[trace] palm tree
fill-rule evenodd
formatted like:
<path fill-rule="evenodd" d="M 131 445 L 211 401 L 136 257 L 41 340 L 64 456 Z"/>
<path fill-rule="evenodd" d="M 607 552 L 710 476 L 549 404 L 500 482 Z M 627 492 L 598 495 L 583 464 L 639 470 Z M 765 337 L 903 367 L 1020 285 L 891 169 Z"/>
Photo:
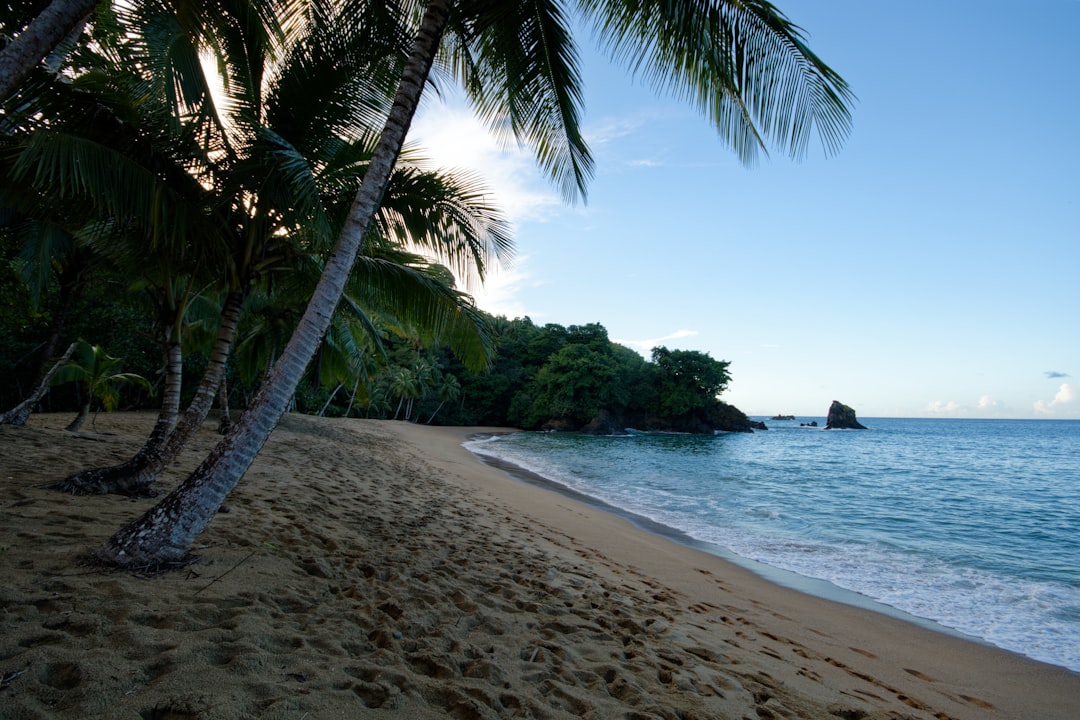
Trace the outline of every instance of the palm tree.
<path fill-rule="evenodd" d="M 194 31 L 185 35 L 177 17 L 145 2 L 126 17 L 134 30 L 169 28 L 170 43 L 162 48 L 151 42 L 115 43 L 89 77 L 76 77 L 76 86 L 111 90 L 100 103 L 82 96 L 77 99 L 99 113 L 105 101 L 111 131 L 120 124 L 121 136 L 149 136 L 162 151 L 146 153 L 165 180 L 144 177 L 148 160 L 133 159 L 111 138 L 35 127 L 14 168 L 27 179 L 36 198 L 48 196 L 38 179 L 72 179 L 77 189 L 60 188 L 59 193 L 87 196 L 92 209 L 115 216 L 133 208 L 138 217 L 154 217 L 162 212 L 150 206 L 153 199 L 198 187 L 194 202 L 170 208 L 170 217 L 195 220 L 172 224 L 198 230 L 206 264 L 217 264 L 204 250 L 218 247 L 227 291 L 218 338 L 194 400 L 176 426 L 177 408 L 165 402 L 154 432 L 133 459 L 119 465 L 80 471 L 58 482 L 57 487 L 75 492 L 117 492 L 142 494 L 205 418 L 222 378 L 244 297 L 279 270 L 323 249 L 335 224 L 340 223 L 370 150 L 362 129 L 373 108 L 386 104 L 377 87 L 358 93 L 353 76 L 383 61 L 383 22 L 344 23 L 317 42 L 309 35 L 296 37 L 281 62 L 275 62 L 265 27 L 239 22 L 227 45 L 243 61 L 231 70 L 226 117 L 209 104 L 208 84 L 189 68 L 178 67 L 172 56 L 193 56 L 198 39 Z M 459 263 L 466 257 L 478 264 L 485 260 L 488 243 L 504 255 L 509 245 L 503 221 L 481 202 L 482 192 L 450 175 L 400 168 L 379 228 L 383 235 L 409 239 Z M 431 292 L 416 294 L 412 283 L 408 303 L 399 303 L 399 311 L 415 313 L 427 297 L 427 323 L 444 313 L 461 316 L 457 298 L 451 304 Z M 114 222 L 107 246 L 116 257 L 135 253 L 136 263 L 124 263 L 136 274 L 144 245 L 119 243 Z M 317 2 L 312 10 L 314 28 L 331 28 L 337 16 Z M 187 306 L 185 296 L 176 300 L 170 322 L 161 324 L 178 333 Z M 156 244 L 190 254 L 190 245 L 174 234 Z M 130 74 L 129 68 L 165 68 L 161 75 L 176 82 Z M 197 119 L 194 127 L 174 125 L 178 107 Z M 149 82 L 159 90 L 135 103 L 135 92 Z M 311 97 L 312 79 L 322 79 L 323 100 Z M 144 185 L 154 189 L 141 203 L 130 200 Z M 326 135 L 340 127 L 350 128 L 351 138 Z M 181 97 L 169 96 L 174 84 L 189 88 Z M 199 217 L 217 218 L 213 228 L 200 227 Z M 107 168 L 109 177 L 91 176 L 98 168 Z M 193 146 L 191 139 L 204 137 L 214 140 Z M 172 110 L 146 101 L 159 99 Z"/>
<path fill-rule="evenodd" d="M 456 376 L 449 374 L 442 374 L 436 387 L 439 404 L 429 417 L 426 424 L 431 424 L 434 419 L 446 402 L 453 402 L 461 397 L 461 386 Z"/>
<path fill-rule="evenodd" d="M 126 384 L 138 384 L 147 390 L 151 389 L 150 383 L 143 377 L 133 373 L 119 372 L 119 366 L 124 359 L 110 356 L 99 346 L 80 341 L 72 357 L 59 368 L 53 379 L 54 384 L 75 381 L 82 387 L 84 398 L 78 414 L 66 428 L 70 433 L 80 430 L 91 410 L 95 398 L 107 412 L 114 410 L 119 404 L 119 387 Z"/>
<path fill-rule="evenodd" d="M 201 262 L 211 266 L 221 258 L 224 242 L 220 224 L 208 221 L 214 216 L 207 203 L 210 195 L 186 166 L 200 149 L 189 132 L 187 136 L 173 132 L 162 106 L 153 104 L 154 94 L 147 94 L 141 78 L 123 69 L 137 66 L 124 46 L 105 43 L 99 56 L 85 55 L 96 63 L 70 84 L 55 83 L 49 95 L 31 99 L 14 119 L 22 124 L 8 139 L 12 149 L 9 176 L 15 181 L 5 188 L 5 196 L 28 212 L 48 218 L 58 206 L 84 223 L 78 239 L 80 247 L 112 262 L 135 279 L 134 286 L 144 289 L 155 307 L 164 359 L 165 390 L 158 418 L 145 445 L 131 462 L 72 475 L 55 486 L 72 492 L 144 492 L 140 489 L 115 483 L 132 468 L 148 463 L 174 431 L 180 411 L 181 339 L 187 309 L 196 292 Z M 50 107 L 64 99 L 65 112 L 54 114 L 48 123 L 35 125 L 32 111 Z M 202 242 L 198 247 L 183 235 L 189 232 Z"/>
<path fill-rule="evenodd" d="M 99 0 L 54 0 L 33 19 L 16 16 L 20 20 L 28 20 L 29 24 L 0 50 L 0 101 L 4 100 L 18 89 L 38 64 L 57 48 L 66 39 L 74 32 L 81 30 L 81 25 L 97 4 Z"/>
<path fill-rule="evenodd" d="M 397 420 L 406 401 L 410 401 L 420 394 L 422 386 L 421 380 L 416 372 L 412 369 L 399 366 L 392 371 L 388 391 L 399 399 L 392 419 Z M 409 419 L 407 410 L 405 420 Z"/>
<path fill-rule="evenodd" d="M 570 198 L 582 194 L 593 163 L 578 128 L 581 93 L 575 55 L 562 2 L 540 0 L 494 3 L 478 0 L 431 0 L 424 8 L 382 132 L 351 209 L 305 313 L 269 378 L 240 422 L 182 484 L 155 507 L 113 536 L 96 553 L 101 560 L 125 567 L 180 560 L 248 468 L 284 412 L 344 293 L 354 260 L 370 230 L 433 65 L 441 58 L 441 70 L 457 74 L 481 114 L 490 122 L 535 148 L 538 161 Z M 811 133 L 817 131 L 828 148 L 834 148 L 847 132 L 849 95 L 845 82 L 806 48 L 798 29 L 766 2 L 632 2 L 613 0 L 581 0 L 579 5 L 607 40 L 610 53 L 698 105 L 745 160 L 752 159 L 769 139 L 794 155 L 802 154 Z"/>

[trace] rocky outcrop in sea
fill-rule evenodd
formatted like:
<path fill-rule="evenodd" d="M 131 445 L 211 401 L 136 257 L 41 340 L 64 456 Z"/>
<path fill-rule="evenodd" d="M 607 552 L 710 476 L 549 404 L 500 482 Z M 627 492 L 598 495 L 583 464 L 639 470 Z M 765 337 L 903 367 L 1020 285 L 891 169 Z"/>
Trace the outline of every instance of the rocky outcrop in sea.
<path fill-rule="evenodd" d="M 854 409 L 835 400 L 831 404 L 827 416 L 827 423 L 825 429 L 868 429 L 858 422 Z"/>

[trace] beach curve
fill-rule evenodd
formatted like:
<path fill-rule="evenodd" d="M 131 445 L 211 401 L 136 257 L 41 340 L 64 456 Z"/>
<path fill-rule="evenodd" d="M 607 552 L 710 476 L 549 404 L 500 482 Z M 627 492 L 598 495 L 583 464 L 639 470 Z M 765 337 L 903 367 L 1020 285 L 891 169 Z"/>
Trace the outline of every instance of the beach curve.
<path fill-rule="evenodd" d="M 67 416 L 35 416 L 27 428 L 0 427 L 0 571 L 5 580 L 0 593 L 0 717 L 217 718 L 449 717 L 620 718 L 1075 718 L 1080 696 L 1080 675 L 1021 656 L 783 588 L 714 556 L 643 531 L 616 515 L 515 479 L 497 467 L 486 466 L 461 445 L 470 434 L 501 429 L 441 428 L 393 422 L 287 416 L 197 547 L 200 562 L 150 579 L 79 564 L 92 547 L 154 502 L 107 497 L 72 497 L 39 488 L 67 471 L 125 459 L 153 425 L 152 414 L 100 415 L 96 431 L 64 433 Z M 217 438 L 205 429 L 162 488 L 175 484 Z"/>

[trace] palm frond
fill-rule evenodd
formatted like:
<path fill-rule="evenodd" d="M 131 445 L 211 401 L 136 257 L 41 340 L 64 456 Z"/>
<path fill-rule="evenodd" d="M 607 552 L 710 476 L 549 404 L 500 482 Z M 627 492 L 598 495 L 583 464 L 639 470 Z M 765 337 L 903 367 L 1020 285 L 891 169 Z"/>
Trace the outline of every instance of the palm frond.
<path fill-rule="evenodd" d="M 23 279 L 29 291 L 32 304 L 37 307 L 49 286 L 54 267 L 77 253 L 74 240 L 71 234 L 57 223 L 20 216 L 15 216 L 10 224 L 4 223 L 13 234 L 20 247 L 19 256 Z"/>
<path fill-rule="evenodd" d="M 84 204 L 87 214 L 101 213 L 113 223 L 138 228 L 147 247 L 170 250 L 179 256 L 192 251 L 191 239 L 212 236 L 212 225 L 206 223 L 202 207 L 193 204 L 156 173 L 124 154 L 90 139 L 57 132 L 37 132 L 28 140 L 11 169 L 10 180 L 38 192 L 43 202 Z"/>
<path fill-rule="evenodd" d="M 592 157 L 580 130 L 580 117 L 583 100 L 578 55 L 561 2 L 550 0 L 498 3 L 473 0 L 460 3 L 458 17 L 464 19 L 455 27 L 458 45 L 450 45 L 449 69 L 459 74 L 481 117 L 506 142 L 513 140 L 532 148 L 542 169 L 549 174 L 568 202 L 585 197 L 587 183 L 593 172 Z"/>
<path fill-rule="evenodd" d="M 473 304 L 469 296 L 454 289 L 447 281 L 445 272 L 415 256 L 411 265 L 362 254 L 357 260 L 346 291 L 347 302 L 362 308 L 377 308 L 384 314 L 409 327 L 420 338 L 428 342 L 444 343 L 468 366 L 474 369 L 485 369 L 493 359 L 494 345 L 485 317 Z"/>
<path fill-rule="evenodd" d="M 674 0 L 662 3 L 628 3 L 617 0 L 578 0 L 585 14 L 593 19 L 596 33 L 612 56 L 658 88 L 695 104 L 714 124 L 723 139 L 732 146 L 744 163 L 751 164 L 772 144 L 796 159 L 804 157 L 810 137 L 816 132 L 826 152 L 835 152 L 850 131 L 852 94 L 845 81 L 807 48 L 801 30 L 765 0 Z"/>
<path fill-rule="evenodd" d="M 322 193 L 308 158 L 284 138 L 269 128 L 261 128 L 256 142 L 249 150 L 250 156 L 236 167 L 235 172 L 248 176 L 258 184 L 253 188 L 257 203 L 265 208 L 261 213 L 275 216 L 283 227 L 302 228 L 304 237 L 324 247 L 332 242 L 333 227 L 323 202 Z"/>
<path fill-rule="evenodd" d="M 344 2 L 314 0 L 310 3 L 303 34 L 289 47 L 285 56 L 268 79 L 264 122 L 309 157 L 316 157 L 323 144 L 332 139 L 354 140 L 374 127 L 380 127 L 386 116 L 410 39 L 393 4 L 368 0 L 348 0 Z"/>
<path fill-rule="evenodd" d="M 513 254 L 512 234 L 508 223 L 499 210 L 492 205 L 486 187 L 476 175 L 464 172 L 424 171 L 405 165 L 399 165 L 392 177 L 375 224 L 383 236 L 424 250 L 451 267 L 461 276 L 468 277 L 474 273 L 482 281 L 491 262 L 496 261 L 507 267 L 511 263 Z"/>

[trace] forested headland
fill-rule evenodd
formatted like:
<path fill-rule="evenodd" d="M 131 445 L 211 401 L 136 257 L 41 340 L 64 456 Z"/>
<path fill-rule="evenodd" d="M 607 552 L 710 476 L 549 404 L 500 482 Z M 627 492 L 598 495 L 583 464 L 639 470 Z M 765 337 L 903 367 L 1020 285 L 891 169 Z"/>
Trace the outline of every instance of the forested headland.
<path fill-rule="evenodd" d="M 609 339 L 607 331 L 599 322 L 580 325 L 537 324 L 528 318 L 509 319 L 478 313 L 494 350 L 488 369 L 469 369 L 445 346 L 384 315 L 364 334 L 338 325 L 328 335 L 295 395 L 295 411 L 311 414 L 392 419 L 441 425 L 490 425 L 610 433 L 628 428 L 676 432 L 748 431 L 753 425 L 742 412 L 718 399 L 731 380 L 728 362 L 698 351 L 654 348 L 649 359 Z M 66 298 L 62 263 L 56 263 L 36 296 L 26 281 L 26 261 L 8 234 L 0 278 L 0 333 L 6 340 L 0 348 L 0 408 L 12 407 L 28 395 L 41 372 L 41 351 L 62 322 L 56 348 L 81 338 L 121 361 L 118 369 L 148 379 L 155 392 L 137 383 L 116 387 L 119 409 L 151 409 L 160 405 L 160 385 L 165 377 L 151 287 L 132 285 L 118 269 L 99 262 L 78 269 L 83 278 L 73 298 Z M 287 338 L 301 308 L 278 302 L 248 307 L 237 332 L 236 351 L 229 360 L 224 388 L 234 413 L 242 411 Z M 186 404 L 200 383 L 218 318 L 218 309 L 209 297 L 198 300 L 183 331 L 182 402 Z M 89 398 L 100 411 L 101 400 L 88 397 L 85 383 L 65 382 L 54 385 L 41 401 L 40 410 L 73 413 Z"/>

